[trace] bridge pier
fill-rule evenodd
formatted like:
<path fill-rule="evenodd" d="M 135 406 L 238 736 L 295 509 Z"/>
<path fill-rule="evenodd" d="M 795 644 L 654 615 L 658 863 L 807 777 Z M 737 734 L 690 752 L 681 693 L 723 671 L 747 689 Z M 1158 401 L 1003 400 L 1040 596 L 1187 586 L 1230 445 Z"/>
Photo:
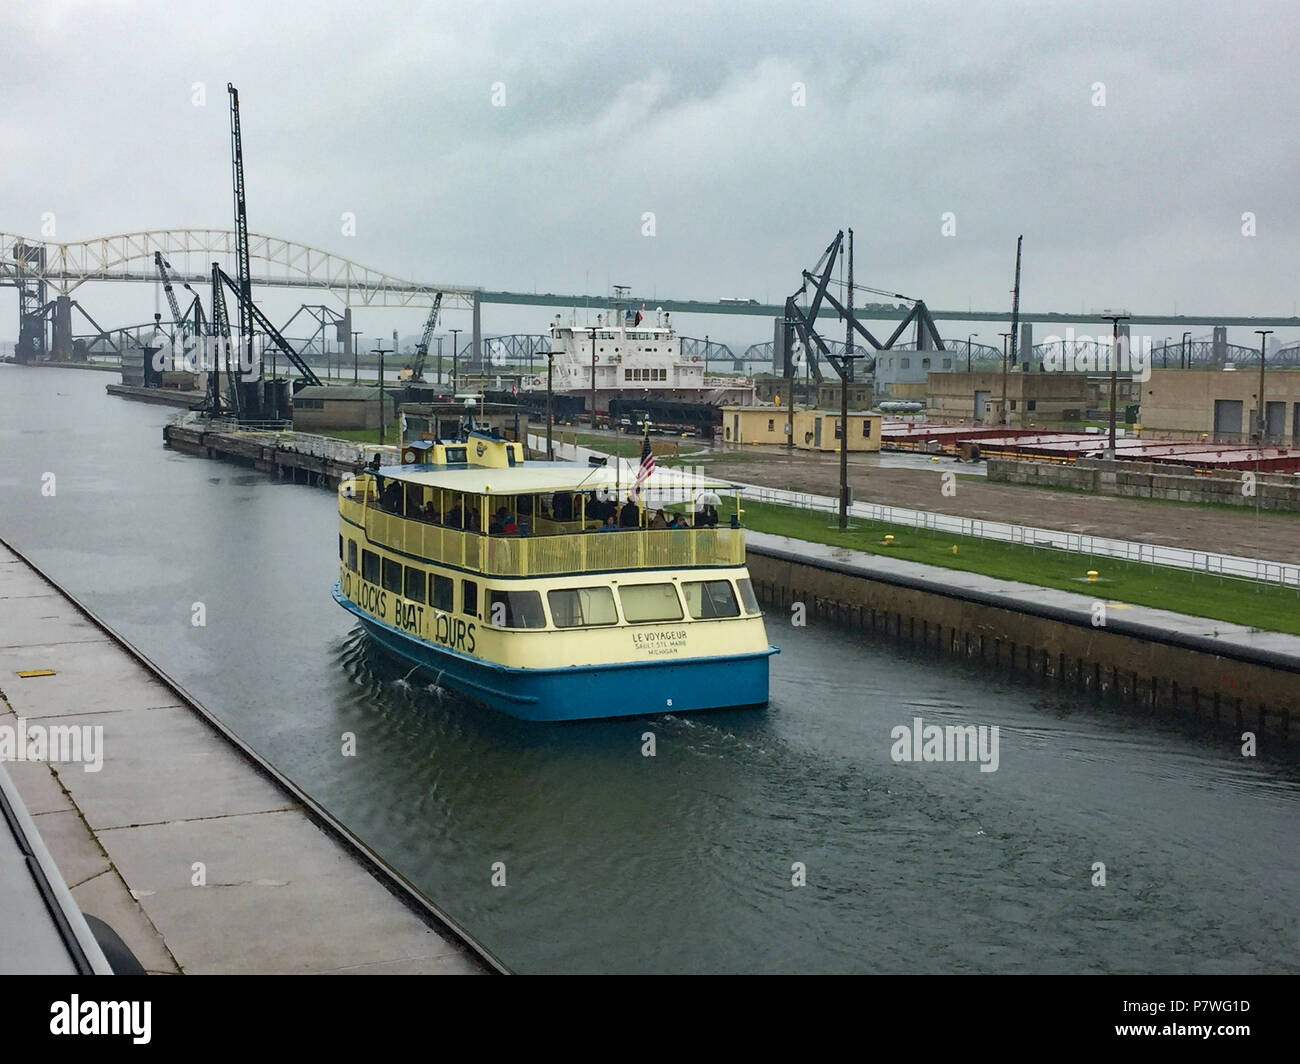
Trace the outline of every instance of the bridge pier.
<path fill-rule="evenodd" d="M 72 298 L 66 295 L 60 295 L 56 298 L 53 310 L 51 356 L 58 361 L 69 361 L 72 357 L 73 340 L 72 317 Z"/>

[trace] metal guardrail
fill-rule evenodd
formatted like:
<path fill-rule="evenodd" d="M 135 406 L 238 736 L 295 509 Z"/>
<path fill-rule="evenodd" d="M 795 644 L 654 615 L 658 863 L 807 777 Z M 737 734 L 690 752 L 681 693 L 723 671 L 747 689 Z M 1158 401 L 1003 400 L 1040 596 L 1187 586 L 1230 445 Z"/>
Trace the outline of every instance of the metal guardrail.
<path fill-rule="evenodd" d="M 1300 593 L 1300 565 L 1152 544 L 915 510 L 879 504 L 858 502 L 849 507 L 853 517 L 922 530 L 942 532 L 1088 556 L 1115 558 L 1140 564 L 1186 570 L 1214 576 L 1294 588 Z M 741 485 L 743 499 L 833 513 L 838 513 L 838 502 L 835 498 L 752 485 Z"/>
<path fill-rule="evenodd" d="M 210 418 L 197 411 L 188 411 L 170 418 L 171 425 L 227 434 L 265 437 L 267 442 L 278 449 L 339 462 L 346 465 L 359 465 L 365 461 L 366 451 L 362 444 L 338 438 L 294 431 L 285 427 L 292 423 L 283 421 L 265 422 L 242 422 L 228 418 Z"/>
<path fill-rule="evenodd" d="M 693 568 L 742 565 L 745 559 L 744 530 L 727 528 L 662 530 L 622 529 L 615 532 L 588 531 L 559 535 L 521 536 L 491 536 L 410 519 L 345 499 L 341 501 L 342 516 L 363 526 L 370 541 L 414 556 L 441 561 L 489 576 L 529 577 L 650 568 Z"/>

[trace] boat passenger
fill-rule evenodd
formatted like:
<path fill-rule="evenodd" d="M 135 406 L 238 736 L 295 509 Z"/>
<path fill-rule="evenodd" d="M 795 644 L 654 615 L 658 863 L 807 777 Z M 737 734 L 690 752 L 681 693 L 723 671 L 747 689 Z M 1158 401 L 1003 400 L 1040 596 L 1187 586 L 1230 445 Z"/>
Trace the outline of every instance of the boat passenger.
<path fill-rule="evenodd" d="M 668 529 L 669 525 L 668 521 L 665 515 L 665 511 L 662 508 L 657 510 L 650 524 L 650 528 L 658 530 Z"/>
<path fill-rule="evenodd" d="M 446 520 L 447 526 L 455 528 L 463 528 L 463 514 L 460 502 L 456 501 L 451 510 L 447 513 Z"/>
<path fill-rule="evenodd" d="M 706 503 L 696 514 L 694 523 L 696 528 L 716 528 L 718 521 L 718 515 L 716 509 L 712 504 Z"/>
<path fill-rule="evenodd" d="M 603 525 L 599 528 L 598 532 L 608 532 L 620 530 L 613 514 L 606 515 Z"/>
<path fill-rule="evenodd" d="M 520 526 L 515 519 L 513 515 L 506 514 L 504 519 L 503 530 L 506 535 L 519 535 L 521 530 Z"/>
<path fill-rule="evenodd" d="M 552 513 L 555 520 L 560 521 L 573 519 L 575 512 L 573 502 L 573 497 L 566 492 L 556 492 L 552 499 Z"/>
<path fill-rule="evenodd" d="M 640 525 L 639 508 L 634 500 L 630 496 L 622 509 L 620 515 L 620 525 L 624 528 L 636 528 Z"/>
<path fill-rule="evenodd" d="M 674 512 L 668 525 L 668 529 L 686 529 L 689 527 L 678 513 Z"/>

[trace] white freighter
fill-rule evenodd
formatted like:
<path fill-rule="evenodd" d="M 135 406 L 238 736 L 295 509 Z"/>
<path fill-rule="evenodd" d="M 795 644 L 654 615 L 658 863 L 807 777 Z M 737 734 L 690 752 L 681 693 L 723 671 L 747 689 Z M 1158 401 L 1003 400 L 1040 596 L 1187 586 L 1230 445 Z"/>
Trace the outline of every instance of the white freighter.
<path fill-rule="evenodd" d="M 597 408 L 607 410 L 610 398 L 650 397 L 681 402 L 723 404 L 751 401 L 754 383 L 749 376 L 711 374 L 701 356 L 685 356 L 669 315 L 661 310 L 622 313 L 616 310 L 596 314 L 594 324 L 579 323 L 575 313 L 566 324 L 558 314 L 549 327 L 553 357 L 553 392 L 590 398 L 594 368 Z M 545 392 L 547 385 L 545 370 L 523 381 L 525 390 Z"/>

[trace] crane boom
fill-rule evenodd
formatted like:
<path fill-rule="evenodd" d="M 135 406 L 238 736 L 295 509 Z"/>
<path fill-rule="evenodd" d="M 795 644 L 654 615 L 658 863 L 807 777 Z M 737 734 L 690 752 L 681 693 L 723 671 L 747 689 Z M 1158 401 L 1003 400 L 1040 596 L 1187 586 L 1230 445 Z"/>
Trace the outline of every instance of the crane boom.
<path fill-rule="evenodd" d="M 432 338 L 438 319 L 443 293 L 438 292 L 435 296 L 430 313 L 425 323 L 421 339 L 416 348 L 416 357 L 412 366 L 412 372 L 411 379 L 415 381 L 423 381 L 423 370 Z"/>

